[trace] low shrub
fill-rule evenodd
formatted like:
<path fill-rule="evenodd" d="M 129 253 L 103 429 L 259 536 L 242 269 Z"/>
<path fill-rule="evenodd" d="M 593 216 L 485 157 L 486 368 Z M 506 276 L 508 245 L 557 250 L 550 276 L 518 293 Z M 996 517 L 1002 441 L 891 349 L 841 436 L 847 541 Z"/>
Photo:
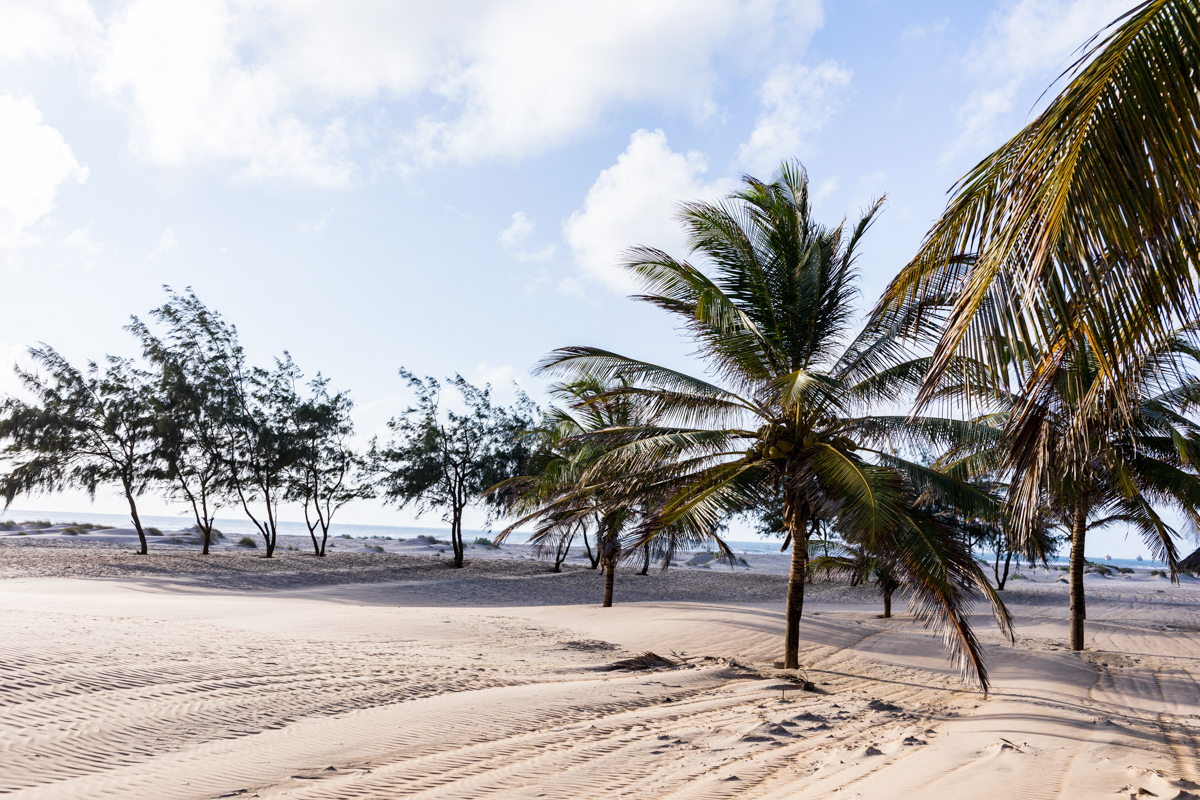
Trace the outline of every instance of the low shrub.
<path fill-rule="evenodd" d="M 20 523 L 21 527 L 25 527 L 37 529 L 44 529 L 54 527 L 54 524 L 48 521 L 43 520 L 41 521 L 27 521 Z"/>
<path fill-rule="evenodd" d="M 257 541 L 249 536 L 243 536 L 236 542 L 236 546 L 252 548 L 257 548 L 258 546 Z"/>
<path fill-rule="evenodd" d="M 1029 578 L 1023 574 L 1019 573 L 1015 573 L 1011 575 L 1011 580 L 1029 580 Z"/>
<path fill-rule="evenodd" d="M 16 528 L 17 524 L 11 520 L 6 520 L 4 521 L 0 521 L 0 530 L 10 531 Z"/>
<path fill-rule="evenodd" d="M 352 537 L 351 535 L 347 534 L 342 534 L 341 533 L 340 538 L 347 539 L 351 539 Z"/>
<path fill-rule="evenodd" d="M 144 530 L 148 535 L 157 536 L 164 536 L 163 532 L 159 529 L 155 527 L 149 527 Z"/>
<path fill-rule="evenodd" d="M 1134 570 L 1132 568 L 1118 567 L 1116 568 L 1119 574 L 1133 574 Z"/>
<path fill-rule="evenodd" d="M 78 525 L 72 525 L 64 528 L 62 532 L 65 535 L 77 536 L 86 532 L 86 529 Z"/>
<path fill-rule="evenodd" d="M 476 545 L 481 546 L 489 548 L 494 548 L 499 547 L 486 537 L 477 537 L 472 544 Z"/>
<path fill-rule="evenodd" d="M 365 549 L 373 552 L 382 553 L 386 552 L 385 549 L 378 545 L 366 545 Z"/>

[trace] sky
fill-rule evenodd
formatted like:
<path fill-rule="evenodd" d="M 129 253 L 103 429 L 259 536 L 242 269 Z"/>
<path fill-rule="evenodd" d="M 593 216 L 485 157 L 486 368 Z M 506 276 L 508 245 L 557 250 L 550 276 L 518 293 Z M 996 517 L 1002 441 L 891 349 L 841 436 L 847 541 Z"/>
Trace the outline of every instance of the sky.
<path fill-rule="evenodd" d="M 690 347 L 663 313 L 626 299 L 633 286 L 616 266 L 623 249 L 642 244 L 685 255 L 673 212 L 680 201 L 719 198 L 745 174 L 767 178 L 783 159 L 799 159 L 809 171 L 817 217 L 833 225 L 886 194 L 886 209 L 865 240 L 860 262 L 864 310 L 909 258 L 946 203 L 946 192 L 972 165 L 1026 124 L 1083 43 L 1134 4 L 1107 0 L 987 2 L 872 0 L 614 0 L 581 4 L 545 0 L 390 2 L 379 0 L 131 0 L 6 0 L 0 7 L 0 260 L 5 302 L 0 318 L 0 392 L 17 390 L 6 363 L 22 363 L 28 346 L 46 341 L 75 362 L 137 352 L 124 324 L 163 302 L 163 286 L 190 288 L 237 326 L 252 361 L 265 364 L 286 349 L 310 375 L 319 371 L 355 398 L 357 430 L 369 437 L 410 402 L 397 368 L 439 378 L 460 373 L 511 401 L 513 380 L 542 402 L 545 385 L 529 368 L 550 349 L 575 343 L 600 346 L 695 371 Z M 20 499 L 18 507 L 121 512 L 122 499 L 102 491 L 93 504 L 82 494 Z M 436 524 L 436 518 L 368 503 L 346 509 L 345 521 L 368 524 Z M 1141 545 L 1100 534 L 1096 551 L 1137 555 Z M 146 497 L 146 514 L 180 510 Z"/>

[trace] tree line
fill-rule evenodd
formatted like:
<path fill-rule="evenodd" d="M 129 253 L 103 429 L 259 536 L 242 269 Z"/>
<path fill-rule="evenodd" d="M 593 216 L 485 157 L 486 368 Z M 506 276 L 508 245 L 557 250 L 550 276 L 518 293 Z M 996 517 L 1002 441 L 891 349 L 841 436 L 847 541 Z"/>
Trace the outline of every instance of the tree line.
<path fill-rule="evenodd" d="M 490 388 L 476 388 L 458 375 L 452 383 L 467 410 L 445 412 L 439 382 L 399 370 L 417 396 L 417 404 L 389 422 L 391 437 L 385 444 L 373 439 L 361 449 L 354 446 L 353 402 L 347 392 L 334 390 L 320 372 L 308 380 L 286 350 L 270 367 L 248 365 L 236 328 L 189 290 L 181 295 L 168 289 L 168 302 L 126 326 L 140 345 L 141 359 L 111 356 L 78 369 L 49 345 L 30 348 L 32 369 L 17 367 L 17 375 L 29 398 L 7 397 L 0 408 L 0 437 L 7 469 L 0 478 L 0 489 L 8 506 L 21 494 L 82 489 L 94 497 L 100 486 L 116 486 L 127 503 L 142 555 L 149 551 L 137 501 L 151 491 L 189 507 L 206 556 L 210 551 L 215 517 L 222 508 L 238 509 L 256 528 L 268 559 L 275 554 L 282 504 L 300 508 L 316 556 L 324 556 L 335 515 L 350 502 L 375 498 L 421 512 L 441 508 L 451 525 L 455 567 L 463 564 L 462 512 L 487 488 L 522 471 L 529 455 L 517 432 L 531 427 L 535 406 L 522 394 L 511 409 L 492 402 Z M 504 498 L 502 492 L 483 501 L 496 508 Z"/>

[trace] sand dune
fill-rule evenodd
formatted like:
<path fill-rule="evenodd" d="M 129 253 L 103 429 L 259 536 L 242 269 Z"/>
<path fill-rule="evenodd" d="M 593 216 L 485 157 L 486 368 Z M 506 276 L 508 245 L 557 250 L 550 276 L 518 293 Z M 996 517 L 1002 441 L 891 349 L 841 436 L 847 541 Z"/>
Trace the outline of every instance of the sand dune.
<path fill-rule="evenodd" d="M 168 571 L 158 562 L 78 548 L 40 560 L 42 577 L 24 576 L 43 547 L 0 548 L 0 734 L 0 791 L 24 798 L 141 797 L 366 797 L 991 798 L 1200 797 L 1200 590 L 1145 578 L 1089 586 L 1091 651 L 1081 656 L 1065 650 L 1065 588 L 1050 576 L 1019 583 L 1006 594 L 1021 628 L 1018 646 L 1007 646 L 979 615 L 996 688 L 988 698 L 963 686 L 949 669 L 937 640 L 907 619 L 881 620 L 871 591 L 818 585 L 805 623 L 803 660 L 818 692 L 802 692 L 770 666 L 780 649 L 781 603 L 761 600 L 777 576 L 712 572 L 620 577 L 617 608 L 594 606 L 600 576 L 583 569 L 555 576 L 530 563 L 477 562 L 465 575 L 417 559 L 369 582 L 306 584 L 296 564 L 195 566 Z M 646 649 L 681 660 L 679 669 L 626 673 L 597 669 Z M 666 602 L 647 599 L 658 588 L 675 598 Z"/>

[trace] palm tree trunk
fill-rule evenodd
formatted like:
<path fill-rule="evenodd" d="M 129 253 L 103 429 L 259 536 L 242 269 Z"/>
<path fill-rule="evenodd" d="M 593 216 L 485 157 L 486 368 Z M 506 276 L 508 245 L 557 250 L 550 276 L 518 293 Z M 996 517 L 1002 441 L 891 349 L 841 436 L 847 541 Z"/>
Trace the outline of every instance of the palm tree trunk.
<path fill-rule="evenodd" d="M 604 558 L 605 576 L 604 595 L 602 606 L 606 608 L 612 607 L 615 576 L 615 558 Z"/>
<path fill-rule="evenodd" d="M 795 669 L 799 667 L 798 655 L 799 645 L 799 626 L 802 615 L 807 567 L 808 510 L 806 504 L 785 498 L 784 521 L 787 530 L 791 533 L 793 550 L 786 602 L 785 623 L 785 650 L 784 669 Z"/>
<path fill-rule="evenodd" d="M 643 576 L 647 576 L 650 563 L 650 552 L 648 543 L 643 545 L 644 559 L 642 568 L 639 574 Z"/>
<path fill-rule="evenodd" d="M 1070 561 L 1070 642 L 1072 650 L 1081 652 L 1084 648 L 1084 623 L 1086 615 L 1083 578 L 1085 565 L 1084 552 L 1087 512 L 1086 501 L 1082 499 L 1077 502 L 1072 527 L 1072 543 Z"/>
<path fill-rule="evenodd" d="M 883 594 L 884 609 L 883 618 L 890 619 L 892 616 L 891 603 L 892 605 L 892 590 L 889 588 L 884 591 Z"/>

